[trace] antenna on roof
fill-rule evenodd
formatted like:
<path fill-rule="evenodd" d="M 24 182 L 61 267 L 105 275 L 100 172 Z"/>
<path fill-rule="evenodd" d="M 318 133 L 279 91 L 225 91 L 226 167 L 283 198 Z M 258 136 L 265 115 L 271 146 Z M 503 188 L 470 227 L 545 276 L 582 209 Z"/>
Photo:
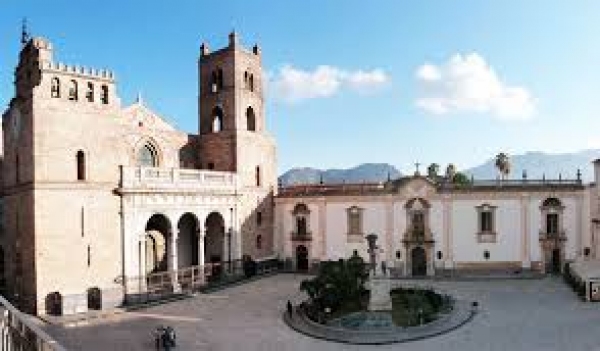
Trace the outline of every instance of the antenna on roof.
<path fill-rule="evenodd" d="M 27 26 L 27 20 L 25 16 L 22 21 L 21 41 L 21 44 L 24 46 L 29 41 L 30 37 L 30 35 Z"/>

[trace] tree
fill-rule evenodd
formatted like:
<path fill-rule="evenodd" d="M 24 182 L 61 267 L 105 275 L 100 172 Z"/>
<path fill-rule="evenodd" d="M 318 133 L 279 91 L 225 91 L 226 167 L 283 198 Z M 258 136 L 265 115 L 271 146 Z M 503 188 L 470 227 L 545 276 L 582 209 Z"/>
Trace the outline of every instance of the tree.
<path fill-rule="evenodd" d="M 446 178 L 451 182 L 452 182 L 456 173 L 456 169 L 455 165 L 451 163 L 451 164 L 448 165 L 446 169 Z"/>
<path fill-rule="evenodd" d="M 511 166 L 508 154 L 502 152 L 497 155 L 496 156 L 495 161 L 495 165 L 499 172 L 502 180 L 506 179 L 508 176 L 510 172 Z"/>
<path fill-rule="evenodd" d="M 438 177 L 439 171 L 440 166 L 436 163 L 433 163 L 428 166 L 427 171 L 428 178 L 429 178 L 434 181 L 436 181 Z"/>
<path fill-rule="evenodd" d="M 457 185 L 465 186 L 471 184 L 471 180 L 468 177 L 468 176 L 461 172 L 456 172 L 456 173 L 453 178 L 452 182 Z"/>

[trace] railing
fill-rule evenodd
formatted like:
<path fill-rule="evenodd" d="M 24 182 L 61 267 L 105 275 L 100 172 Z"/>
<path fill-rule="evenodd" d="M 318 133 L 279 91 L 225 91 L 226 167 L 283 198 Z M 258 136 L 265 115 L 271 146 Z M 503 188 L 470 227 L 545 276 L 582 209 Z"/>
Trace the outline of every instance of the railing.
<path fill-rule="evenodd" d="M 555 233 L 551 233 L 543 231 L 539 231 L 539 240 L 542 241 L 555 241 L 559 242 L 566 241 L 567 239 L 565 231 L 564 230 Z"/>
<path fill-rule="evenodd" d="M 581 179 L 565 179 L 561 178 L 555 179 L 549 179 L 543 178 L 541 179 L 475 179 L 466 184 L 460 184 L 443 182 L 439 184 L 442 189 L 449 188 L 458 188 L 481 187 L 516 187 L 539 186 L 580 186 L 583 184 Z"/>
<path fill-rule="evenodd" d="M 237 184 L 237 177 L 236 173 L 215 171 L 191 169 L 171 168 L 143 167 L 131 167 L 121 166 L 121 186 L 125 188 L 176 188 L 198 188 L 217 189 L 229 191 L 235 191 Z"/>
<path fill-rule="evenodd" d="M 0 351 L 65 351 L 65 348 L 63 347 L 46 333 L 27 319 L 28 317 L 18 310 L 2 297 L 0 297 L 0 311 L 1 315 L 0 320 Z"/>
<path fill-rule="evenodd" d="M 240 281 L 251 276 L 269 274 L 283 268 L 277 259 L 256 260 L 252 266 L 244 266 L 244 260 L 238 260 L 210 263 L 200 266 L 192 266 L 172 271 L 157 272 L 143 276 L 127 277 L 124 282 L 126 293 L 126 304 L 132 305 L 159 300 L 178 294 L 189 294 L 207 288 L 226 285 L 232 282 Z"/>

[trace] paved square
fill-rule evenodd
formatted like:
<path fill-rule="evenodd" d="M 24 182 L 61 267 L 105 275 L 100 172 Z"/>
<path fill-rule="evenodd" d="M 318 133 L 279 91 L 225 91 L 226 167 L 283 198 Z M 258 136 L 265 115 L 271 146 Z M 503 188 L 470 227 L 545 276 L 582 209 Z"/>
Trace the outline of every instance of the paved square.
<path fill-rule="evenodd" d="M 178 350 L 395 350 L 578 350 L 600 350 L 600 304 L 581 302 L 558 277 L 538 280 L 503 280 L 464 282 L 417 282 L 451 292 L 457 297 L 481 302 L 481 310 L 472 322 L 450 333 L 429 339 L 401 344 L 381 346 L 362 346 L 338 344 L 309 338 L 288 328 L 280 318 L 287 299 L 299 301 L 304 297 L 297 289 L 304 276 L 282 274 L 218 292 L 133 312 L 117 315 L 82 326 L 69 328 L 48 327 L 49 331 L 69 349 L 76 350 L 153 350 L 152 332 L 160 323 L 174 326 L 178 335 Z"/>

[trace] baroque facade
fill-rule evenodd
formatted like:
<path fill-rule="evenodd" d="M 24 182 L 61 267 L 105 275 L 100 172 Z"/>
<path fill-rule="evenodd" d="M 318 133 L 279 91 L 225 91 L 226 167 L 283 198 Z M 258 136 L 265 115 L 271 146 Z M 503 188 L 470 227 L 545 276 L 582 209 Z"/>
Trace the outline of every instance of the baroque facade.
<path fill-rule="evenodd" d="M 250 51 L 241 46 L 233 32 L 225 48 L 211 52 L 206 44 L 201 45 L 198 59 L 199 85 L 199 131 L 197 135 L 178 131 L 139 100 L 129 106 L 122 106 L 117 90 L 117 82 L 112 72 L 62 64 L 53 59 L 54 50 L 50 41 L 38 37 L 24 42 L 15 73 L 15 94 L 3 116 L 3 145 L 2 180 L 3 220 L 2 250 L 7 293 L 21 309 L 36 314 L 65 314 L 82 312 L 90 308 L 109 308 L 122 304 L 124 299 L 147 290 L 145 277 L 159 272 L 180 271 L 196 275 L 195 284 L 204 280 L 203 265 L 239 260 L 245 254 L 257 259 L 273 254 L 273 193 L 276 187 L 276 146 L 273 138 L 266 130 L 260 48 L 255 45 Z M 184 276 L 177 274 L 166 276 L 175 292 Z"/>
<path fill-rule="evenodd" d="M 336 260 L 356 253 L 364 258 L 368 257 L 365 235 L 373 233 L 378 234 L 379 254 L 394 274 L 402 276 L 427 276 L 460 272 L 509 272 L 518 273 L 531 270 L 545 273 L 560 272 L 566 262 L 597 259 L 600 249 L 596 235 L 598 198 L 599 194 L 595 184 L 584 185 L 578 173 L 577 179 L 538 179 L 472 181 L 468 184 L 453 184 L 443 177 L 434 181 L 415 172 L 415 175 L 376 184 L 300 185 L 280 189 L 276 201 L 276 231 L 279 235 L 276 250 L 283 253 L 298 269 L 309 269 L 311 265 L 322 260 Z M 600 175 L 600 160 L 594 163 L 597 182 Z"/>

